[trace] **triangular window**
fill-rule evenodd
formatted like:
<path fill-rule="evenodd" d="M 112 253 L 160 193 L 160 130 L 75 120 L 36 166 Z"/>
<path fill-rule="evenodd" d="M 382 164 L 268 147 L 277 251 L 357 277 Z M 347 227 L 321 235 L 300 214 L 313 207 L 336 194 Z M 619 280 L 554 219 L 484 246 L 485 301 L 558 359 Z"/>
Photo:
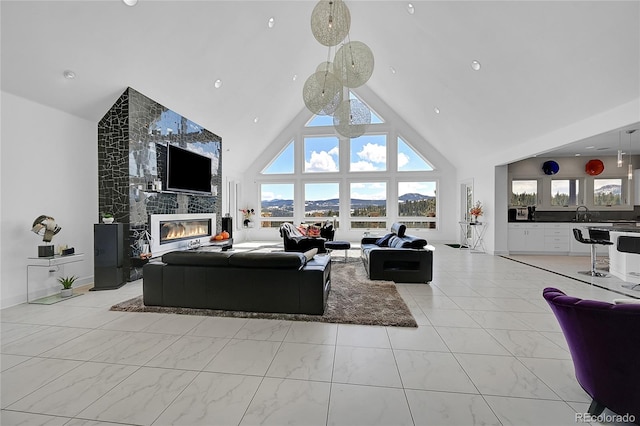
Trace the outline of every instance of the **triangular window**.
<path fill-rule="evenodd" d="M 279 155 L 263 170 L 262 174 L 290 174 L 294 173 L 294 143 L 292 140 Z"/>
<path fill-rule="evenodd" d="M 398 136 L 398 151 L 397 155 L 398 171 L 432 171 L 433 167 L 418 153 L 401 138 Z"/>
<path fill-rule="evenodd" d="M 333 126 L 333 117 L 326 115 L 314 115 L 310 121 L 306 125 L 306 127 Z M 365 102 L 350 91 L 349 94 L 350 99 L 356 99 L 368 106 L 371 112 L 371 124 L 380 124 L 384 122 L 377 113 L 376 114 L 372 108 Z"/>

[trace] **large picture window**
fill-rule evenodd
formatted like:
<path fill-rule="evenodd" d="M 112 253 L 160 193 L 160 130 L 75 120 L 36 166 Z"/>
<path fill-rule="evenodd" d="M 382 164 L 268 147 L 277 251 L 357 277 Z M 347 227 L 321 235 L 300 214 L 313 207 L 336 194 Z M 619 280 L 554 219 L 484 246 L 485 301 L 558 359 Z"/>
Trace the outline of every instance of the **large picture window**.
<path fill-rule="evenodd" d="M 261 227 L 278 227 L 284 222 L 290 221 L 294 214 L 294 207 L 293 203 L 294 197 L 294 184 L 290 183 L 281 184 L 261 184 L 261 207 L 260 212 L 261 222 Z"/>
<path fill-rule="evenodd" d="M 532 206 L 537 205 L 538 181 L 536 180 L 517 180 L 513 179 L 511 187 L 511 196 L 510 205 L 515 206 Z"/>
<path fill-rule="evenodd" d="M 424 181 L 420 182 L 398 182 L 398 216 L 403 218 L 403 222 L 407 227 L 416 228 L 423 228 L 436 229 L 436 223 L 437 202 L 436 195 L 436 182 L 432 181 Z"/>
<path fill-rule="evenodd" d="M 349 138 L 336 134 L 331 116 L 313 116 L 283 143 L 282 150 L 266 159 L 257 181 L 260 186 L 260 221 L 262 227 L 278 227 L 282 222 L 309 223 L 325 222 L 328 218 L 337 226 L 342 216 L 342 229 L 353 237 L 358 230 L 374 229 L 387 230 L 393 221 L 401 221 L 411 228 L 436 229 L 438 225 L 438 200 L 436 179 L 442 174 L 425 154 L 430 145 L 421 140 L 412 140 L 399 136 L 397 123 L 402 121 L 382 117 L 371 108 L 371 123 L 364 134 L 356 138 Z M 357 99 L 356 94 L 349 92 L 350 99 Z M 394 199 L 389 203 L 390 195 Z"/>
<path fill-rule="evenodd" d="M 304 154 L 305 158 L 304 171 L 307 173 L 339 172 L 339 141 L 337 137 L 306 137 L 304 140 Z"/>
<path fill-rule="evenodd" d="M 622 189 L 623 191 L 622 179 L 594 179 L 594 200 L 593 202 L 595 206 L 618 206 L 623 204 L 622 197 Z"/>
<path fill-rule="evenodd" d="M 386 228 L 386 220 L 378 220 L 381 218 L 386 218 L 387 210 L 387 189 L 386 182 L 359 182 L 350 184 L 350 214 L 351 218 L 358 218 L 362 220 L 351 220 L 351 228 Z"/>
<path fill-rule="evenodd" d="M 320 217 L 326 218 L 329 217 L 339 216 L 339 183 L 305 183 L 305 218 Z"/>
<path fill-rule="evenodd" d="M 350 144 L 350 171 L 354 172 L 365 171 L 385 171 L 387 168 L 387 152 L 386 135 L 365 135 L 355 139 L 351 139 Z"/>
<path fill-rule="evenodd" d="M 569 207 L 578 205 L 582 203 L 579 189 L 580 187 L 578 179 L 553 179 L 551 182 L 551 206 Z"/>

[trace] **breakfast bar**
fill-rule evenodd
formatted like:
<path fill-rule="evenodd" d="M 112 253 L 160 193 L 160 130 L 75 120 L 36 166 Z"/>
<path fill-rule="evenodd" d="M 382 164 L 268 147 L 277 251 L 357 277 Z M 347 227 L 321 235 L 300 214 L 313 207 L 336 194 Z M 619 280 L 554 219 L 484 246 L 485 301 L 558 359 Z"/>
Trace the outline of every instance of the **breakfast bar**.
<path fill-rule="evenodd" d="M 640 281 L 640 227 L 636 226 L 616 226 L 604 228 L 595 226 L 588 229 L 609 231 L 610 241 L 614 243 L 609 248 L 609 272 L 616 277 L 626 282 L 634 282 L 636 283 Z"/>

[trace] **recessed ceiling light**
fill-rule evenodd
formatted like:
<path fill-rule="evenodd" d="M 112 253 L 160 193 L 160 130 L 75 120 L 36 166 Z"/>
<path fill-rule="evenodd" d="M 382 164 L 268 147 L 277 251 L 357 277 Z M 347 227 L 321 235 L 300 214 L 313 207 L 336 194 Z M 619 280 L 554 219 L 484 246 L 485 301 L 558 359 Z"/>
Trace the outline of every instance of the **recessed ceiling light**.
<path fill-rule="evenodd" d="M 479 71 L 481 69 L 481 65 L 479 61 L 475 60 L 473 60 L 471 64 L 472 69 L 476 71 Z"/>
<path fill-rule="evenodd" d="M 415 9 L 413 4 L 412 3 L 408 3 L 407 6 L 407 11 L 408 13 L 413 15 L 415 13 Z"/>
<path fill-rule="evenodd" d="M 270 17 L 268 21 L 268 26 L 269 28 L 273 28 L 275 25 L 275 19 L 274 17 Z"/>
<path fill-rule="evenodd" d="M 134 6 L 136 5 L 138 0 L 122 0 L 125 5 L 130 6 Z"/>
<path fill-rule="evenodd" d="M 585 147 L 585 149 L 593 149 L 596 147 L 594 146 L 589 146 Z"/>
<path fill-rule="evenodd" d="M 69 79 L 75 79 L 76 75 L 73 71 L 69 70 L 65 70 L 63 73 L 64 78 Z"/>
<path fill-rule="evenodd" d="M 396 70 L 393 66 L 389 66 L 391 67 L 389 68 L 391 73 L 394 74 L 396 74 Z"/>
<path fill-rule="evenodd" d="M 575 156 L 577 157 L 582 155 L 580 153 L 576 153 Z"/>
<path fill-rule="evenodd" d="M 259 121 L 259 117 L 255 117 L 253 120 L 253 122 L 257 124 Z"/>
<path fill-rule="evenodd" d="M 434 111 L 436 114 L 440 114 L 440 110 L 437 106 L 436 108 L 435 106 Z"/>
<path fill-rule="evenodd" d="M 292 81 L 296 81 L 298 76 L 297 74 L 294 74 L 292 78 Z"/>
<path fill-rule="evenodd" d="M 222 86 L 222 80 L 218 79 L 214 82 L 214 86 L 217 90 L 218 89 Z"/>

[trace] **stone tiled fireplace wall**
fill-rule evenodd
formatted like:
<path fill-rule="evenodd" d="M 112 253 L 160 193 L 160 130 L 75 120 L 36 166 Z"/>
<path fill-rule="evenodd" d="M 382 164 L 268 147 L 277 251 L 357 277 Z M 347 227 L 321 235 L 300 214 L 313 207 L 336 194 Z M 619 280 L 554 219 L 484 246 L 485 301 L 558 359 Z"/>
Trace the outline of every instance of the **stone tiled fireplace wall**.
<path fill-rule="evenodd" d="M 216 213 L 216 230 L 221 229 L 222 163 L 222 142 L 220 137 L 143 95 L 132 88 L 128 88 L 98 123 L 98 160 L 99 210 L 101 214 L 107 212 L 113 213 L 116 221 L 125 224 L 125 234 L 130 236 L 124 243 L 124 252 L 129 254 L 125 260 L 125 271 L 131 281 L 140 277 L 140 264 L 135 260 L 139 254 L 132 246 L 148 228 L 149 214 Z M 162 183 L 162 188 L 166 188 L 165 175 L 166 147 L 168 143 L 208 156 L 212 158 L 212 183 L 213 195 L 195 195 L 187 193 L 154 191 L 149 184 L 159 179 Z"/>

